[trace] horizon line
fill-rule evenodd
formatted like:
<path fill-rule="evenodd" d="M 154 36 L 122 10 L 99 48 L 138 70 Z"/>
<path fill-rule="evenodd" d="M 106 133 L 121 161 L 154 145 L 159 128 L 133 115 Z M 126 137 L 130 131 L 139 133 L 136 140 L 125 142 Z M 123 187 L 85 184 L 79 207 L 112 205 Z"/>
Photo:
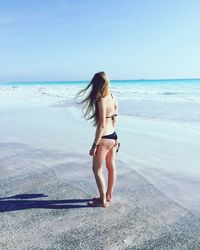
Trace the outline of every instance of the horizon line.
<path fill-rule="evenodd" d="M 130 79 L 110 79 L 110 82 L 119 81 L 162 81 L 179 80 L 200 80 L 200 78 L 198 77 L 196 78 L 146 78 Z M 31 80 L 26 81 L 22 80 L 24 81 L 17 80 L 19 81 L 0 81 L 0 85 L 2 83 L 31 83 L 54 82 L 85 82 L 92 81 L 90 80 L 35 80 L 31 81 Z"/>

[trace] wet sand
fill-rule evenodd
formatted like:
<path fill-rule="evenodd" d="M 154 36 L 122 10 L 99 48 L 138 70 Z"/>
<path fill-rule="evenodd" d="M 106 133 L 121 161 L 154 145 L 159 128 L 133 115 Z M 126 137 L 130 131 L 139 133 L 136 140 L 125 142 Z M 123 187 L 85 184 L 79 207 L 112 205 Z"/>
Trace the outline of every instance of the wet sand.
<path fill-rule="evenodd" d="M 0 249 L 27 249 L 128 249 L 139 249 L 143 250 L 150 249 L 184 249 L 191 250 L 200 249 L 200 219 L 192 213 L 171 200 L 135 171 L 118 159 L 117 163 L 118 173 L 117 184 L 112 204 L 109 208 L 91 208 L 86 204 L 97 192 L 91 169 L 91 160 L 86 156 L 79 154 L 70 154 L 60 150 L 53 150 L 36 147 L 21 143 L 11 143 L 0 143 L 0 168 L 1 172 L 0 181 Z"/>

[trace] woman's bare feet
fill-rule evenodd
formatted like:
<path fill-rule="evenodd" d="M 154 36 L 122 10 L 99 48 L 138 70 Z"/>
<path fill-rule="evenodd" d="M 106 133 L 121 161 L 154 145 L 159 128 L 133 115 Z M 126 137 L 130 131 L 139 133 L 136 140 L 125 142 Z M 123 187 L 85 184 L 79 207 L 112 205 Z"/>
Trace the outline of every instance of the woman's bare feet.
<path fill-rule="evenodd" d="M 111 194 L 107 194 L 106 192 L 106 196 L 107 202 L 111 202 L 112 200 L 112 195 Z M 95 197 L 91 199 L 94 201 L 102 200 L 101 199 L 101 197 Z"/>
<path fill-rule="evenodd" d="M 107 201 L 103 201 L 102 198 L 98 197 L 99 198 L 93 198 L 93 200 L 88 202 L 87 204 L 92 207 L 103 207 L 107 208 L 108 206 L 108 205 Z"/>

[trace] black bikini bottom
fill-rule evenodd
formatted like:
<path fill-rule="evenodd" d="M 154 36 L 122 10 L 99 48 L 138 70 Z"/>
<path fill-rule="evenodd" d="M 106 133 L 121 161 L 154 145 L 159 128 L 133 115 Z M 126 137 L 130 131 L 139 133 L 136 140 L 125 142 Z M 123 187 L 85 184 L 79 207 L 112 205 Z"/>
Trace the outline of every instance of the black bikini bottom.
<path fill-rule="evenodd" d="M 109 135 L 102 136 L 102 138 L 107 139 L 112 139 L 117 140 L 118 136 L 117 136 L 116 132 L 111 133 L 113 134 L 107 134 Z"/>
<path fill-rule="evenodd" d="M 117 140 L 118 138 L 117 134 L 116 133 L 116 132 L 111 133 L 113 134 L 109 134 L 101 137 L 104 139 L 112 139 Z M 120 143 L 118 143 L 118 146 L 116 152 L 118 152 L 119 151 Z"/>

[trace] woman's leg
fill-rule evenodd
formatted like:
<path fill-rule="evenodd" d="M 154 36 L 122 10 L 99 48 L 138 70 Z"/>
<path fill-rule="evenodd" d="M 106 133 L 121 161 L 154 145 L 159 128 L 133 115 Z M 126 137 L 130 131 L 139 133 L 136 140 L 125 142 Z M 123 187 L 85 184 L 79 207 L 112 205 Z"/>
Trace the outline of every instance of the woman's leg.
<path fill-rule="evenodd" d="M 112 195 L 116 180 L 116 153 L 117 145 L 110 149 L 106 156 L 106 165 L 108 172 L 108 185 L 106 194 L 107 198 L 107 201 L 111 201 L 112 197 Z"/>
<path fill-rule="evenodd" d="M 108 151 L 106 147 L 102 146 L 99 146 L 97 152 L 98 153 L 94 156 L 93 157 L 93 170 L 95 177 L 95 178 L 100 195 L 100 197 L 103 203 L 103 205 L 106 205 L 106 187 L 104 178 L 102 170 L 103 166 L 103 162 L 105 159 L 106 155 Z"/>

